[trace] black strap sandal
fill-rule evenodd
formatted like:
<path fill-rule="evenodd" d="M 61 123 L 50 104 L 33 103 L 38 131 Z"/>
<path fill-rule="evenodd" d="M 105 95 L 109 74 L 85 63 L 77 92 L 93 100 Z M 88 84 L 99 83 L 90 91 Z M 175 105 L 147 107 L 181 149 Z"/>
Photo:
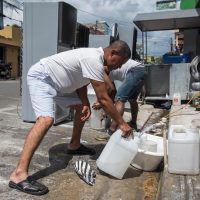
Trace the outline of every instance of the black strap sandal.
<path fill-rule="evenodd" d="M 96 153 L 95 150 L 87 147 L 82 144 L 81 145 L 78 149 L 74 150 L 68 149 L 67 152 L 68 154 L 73 155 L 94 155 Z"/>
<path fill-rule="evenodd" d="M 9 187 L 15 189 L 16 189 L 25 193 L 33 195 L 37 195 L 38 196 L 43 195 L 49 192 L 48 188 L 44 185 L 40 183 L 35 180 L 30 176 L 28 177 L 27 178 L 27 179 L 18 183 L 15 183 L 12 181 L 9 182 Z"/>

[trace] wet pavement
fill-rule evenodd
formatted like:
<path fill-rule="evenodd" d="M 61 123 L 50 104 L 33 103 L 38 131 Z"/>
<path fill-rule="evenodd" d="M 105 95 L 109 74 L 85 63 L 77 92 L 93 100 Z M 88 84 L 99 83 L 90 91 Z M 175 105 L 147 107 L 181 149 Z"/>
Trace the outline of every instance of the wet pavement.
<path fill-rule="evenodd" d="M 155 199 L 160 200 L 170 200 L 174 199 L 187 200 L 196 200 L 200 199 L 200 180 L 199 175 L 192 176 L 188 175 L 184 175 L 170 174 L 166 165 L 162 171 L 162 164 L 157 171 L 151 172 L 146 172 L 138 170 L 130 166 L 122 180 L 118 180 L 106 174 L 99 171 L 96 166 L 96 160 L 107 143 L 95 140 L 95 137 L 103 134 L 103 132 L 91 129 L 88 122 L 85 125 L 82 136 L 82 140 L 85 145 L 95 148 L 97 153 L 93 156 L 71 156 L 67 154 L 67 145 L 70 140 L 72 128 L 72 122 L 52 127 L 37 150 L 32 160 L 30 167 L 30 173 L 37 179 L 49 187 L 50 192 L 44 196 L 38 197 L 19 192 L 8 187 L 9 176 L 16 165 L 23 146 L 25 137 L 33 124 L 21 121 L 21 106 L 20 87 L 19 80 L 15 81 L 0 81 L 0 147 L 0 199 L 11 200 L 18 199 L 24 200 L 35 199 L 64 200 L 68 199 L 79 200 L 97 200 L 95 199 L 105 200 L 109 199 L 113 200 L 117 199 L 122 200 L 151 200 Z M 73 165 L 77 159 L 87 160 L 97 173 L 96 184 L 93 186 L 89 186 L 78 177 L 74 170 Z M 156 109 L 148 105 L 141 105 L 138 118 L 138 124 L 140 128 L 145 124 L 147 126 L 158 121 L 162 117 L 167 114 L 164 110 Z M 170 116 L 169 124 L 183 124 L 189 127 L 194 119 L 200 120 L 200 112 L 196 112 L 191 106 L 187 106 Z M 130 113 L 126 112 L 124 116 L 127 121 L 130 119 Z M 180 108 L 178 107 L 172 107 L 171 113 Z"/>
<path fill-rule="evenodd" d="M 0 88 L 0 146 L 0 199 L 5 200 L 23 199 L 24 200 L 34 199 L 63 200 L 69 199 L 78 200 L 134 200 L 151 200 L 156 199 L 162 167 L 155 172 L 146 172 L 136 169 L 130 166 L 121 181 L 99 171 L 96 166 L 96 160 L 107 142 L 104 142 L 95 140 L 96 137 L 102 134 L 102 132 L 90 128 L 88 121 L 83 129 L 82 140 L 87 146 L 95 148 L 97 153 L 93 156 L 71 156 L 67 154 L 67 145 L 70 140 L 72 129 L 72 122 L 52 127 L 45 137 L 34 155 L 31 163 L 29 172 L 34 178 L 48 186 L 50 192 L 47 194 L 39 197 L 30 195 L 11 189 L 7 186 L 9 181 L 9 176 L 16 165 L 23 146 L 25 137 L 33 124 L 23 122 L 21 119 L 21 98 L 19 94 L 20 87 L 19 80 L 13 81 L 0 81 Z M 95 186 L 89 186 L 78 177 L 74 170 L 73 165 L 77 159 L 82 159 L 88 161 L 97 174 Z M 152 106 L 144 105 L 140 107 L 138 119 L 138 123 L 140 127 L 149 120 L 149 116 L 155 117 L 155 120 L 159 119 L 163 111 L 159 109 L 154 109 Z M 126 112 L 124 116 L 128 122 L 130 117 L 130 113 Z M 155 115 L 159 116 L 156 119 Z"/>
<path fill-rule="evenodd" d="M 182 167 L 182 172 L 177 168 L 173 168 L 173 171 L 177 170 L 176 171 L 183 174 L 168 173 L 168 163 L 167 161 L 163 171 L 161 174 L 160 184 L 158 192 L 158 199 L 169 200 L 200 200 L 200 175 L 194 175 L 194 173 L 190 172 L 188 166 L 186 170 Z M 185 105 L 176 106 L 172 106 L 170 113 L 169 127 L 170 129 L 170 125 L 184 125 L 187 129 L 195 128 L 199 128 L 199 135 L 200 133 L 200 112 L 196 111 L 194 107 L 185 104 Z M 200 158 L 199 151 L 194 151 L 192 154 L 191 148 L 188 148 L 188 145 L 193 144 L 194 146 L 194 143 L 190 141 L 183 144 L 177 142 L 173 144 L 177 147 L 182 150 L 184 155 L 187 155 L 187 159 L 191 164 L 191 169 L 193 169 L 192 166 L 195 166 L 194 162 L 195 156 L 193 155 L 198 155 Z M 176 166 L 182 166 L 186 166 L 186 163 L 180 163 Z M 179 155 L 181 153 L 179 149 L 180 153 L 174 152 L 174 154 Z M 185 152 L 191 152 L 189 153 L 184 153 Z M 182 146 L 185 145 L 185 149 L 184 146 Z M 176 160 L 173 161 L 176 162 Z"/>

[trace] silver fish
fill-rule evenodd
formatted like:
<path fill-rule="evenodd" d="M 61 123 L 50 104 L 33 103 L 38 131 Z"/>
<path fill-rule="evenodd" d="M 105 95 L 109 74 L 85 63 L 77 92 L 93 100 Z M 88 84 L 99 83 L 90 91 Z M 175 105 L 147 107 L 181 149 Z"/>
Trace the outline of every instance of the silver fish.
<path fill-rule="evenodd" d="M 77 160 L 74 165 L 74 168 L 79 177 L 88 184 L 93 186 L 95 183 L 96 178 L 96 174 L 94 170 L 92 169 L 91 168 L 88 162 L 81 160 Z"/>

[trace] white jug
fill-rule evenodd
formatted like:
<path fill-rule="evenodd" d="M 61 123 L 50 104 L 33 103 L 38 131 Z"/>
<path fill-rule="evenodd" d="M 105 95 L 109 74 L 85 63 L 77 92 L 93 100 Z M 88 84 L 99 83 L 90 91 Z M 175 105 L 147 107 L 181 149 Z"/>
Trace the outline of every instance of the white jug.
<path fill-rule="evenodd" d="M 189 175 L 195 175 L 199 173 L 199 135 L 196 129 L 188 129 L 183 125 L 171 125 L 170 128 L 168 139 L 168 171 L 171 173 Z"/>
<path fill-rule="evenodd" d="M 122 136 L 122 132 L 121 130 L 117 130 L 117 131 L 113 133 L 108 142 L 104 148 L 96 163 L 99 169 L 121 180 L 123 176 L 130 164 L 136 155 L 138 151 L 138 147 L 136 139 L 128 138 L 123 138 Z"/>
<path fill-rule="evenodd" d="M 97 130 L 101 130 L 105 129 L 105 119 L 103 117 L 103 113 L 104 113 L 103 109 L 97 110 L 92 109 L 92 111 L 89 122 L 91 128 Z"/>
<path fill-rule="evenodd" d="M 181 97 L 180 93 L 174 93 L 173 98 L 173 105 L 177 106 L 181 105 Z"/>
<path fill-rule="evenodd" d="M 103 109 L 97 110 L 91 108 L 91 115 L 89 120 L 89 124 L 92 129 L 99 130 L 104 130 L 105 128 L 105 118 L 103 118 L 103 113 L 104 113 Z M 91 84 L 89 84 L 88 87 L 88 98 L 91 106 L 92 108 L 92 106 L 97 100 L 97 98 L 94 90 Z"/>

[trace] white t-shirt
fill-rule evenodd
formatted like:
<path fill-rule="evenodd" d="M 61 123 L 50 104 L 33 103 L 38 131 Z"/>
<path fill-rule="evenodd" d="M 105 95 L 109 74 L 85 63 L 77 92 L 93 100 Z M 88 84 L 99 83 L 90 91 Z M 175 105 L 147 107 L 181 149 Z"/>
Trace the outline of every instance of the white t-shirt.
<path fill-rule="evenodd" d="M 135 61 L 131 59 L 130 59 L 124 64 L 123 64 L 121 68 L 114 70 L 111 71 L 109 75 L 109 76 L 112 81 L 117 80 L 122 81 L 124 80 L 126 76 L 128 71 L 133 68 L 136 67 L 145 67 L 142 64 L 142 63 Z"/>
<path fill-rule="evenodd" d="M 104 66 L 103 67 L 104 60 L 103 55 L 104 57 L 104 52 L 102 48 L 81 48 L 68 51 L 62 52 L 40 60 L 41 63 L 44 67 L 46 73 L 50 76 L 54 83 L 57 90 L 62 93 L 72 93 L 77 89 L 82 87 L 90 83 L 90 79 L 99 81 L 103 82 Z"/>

